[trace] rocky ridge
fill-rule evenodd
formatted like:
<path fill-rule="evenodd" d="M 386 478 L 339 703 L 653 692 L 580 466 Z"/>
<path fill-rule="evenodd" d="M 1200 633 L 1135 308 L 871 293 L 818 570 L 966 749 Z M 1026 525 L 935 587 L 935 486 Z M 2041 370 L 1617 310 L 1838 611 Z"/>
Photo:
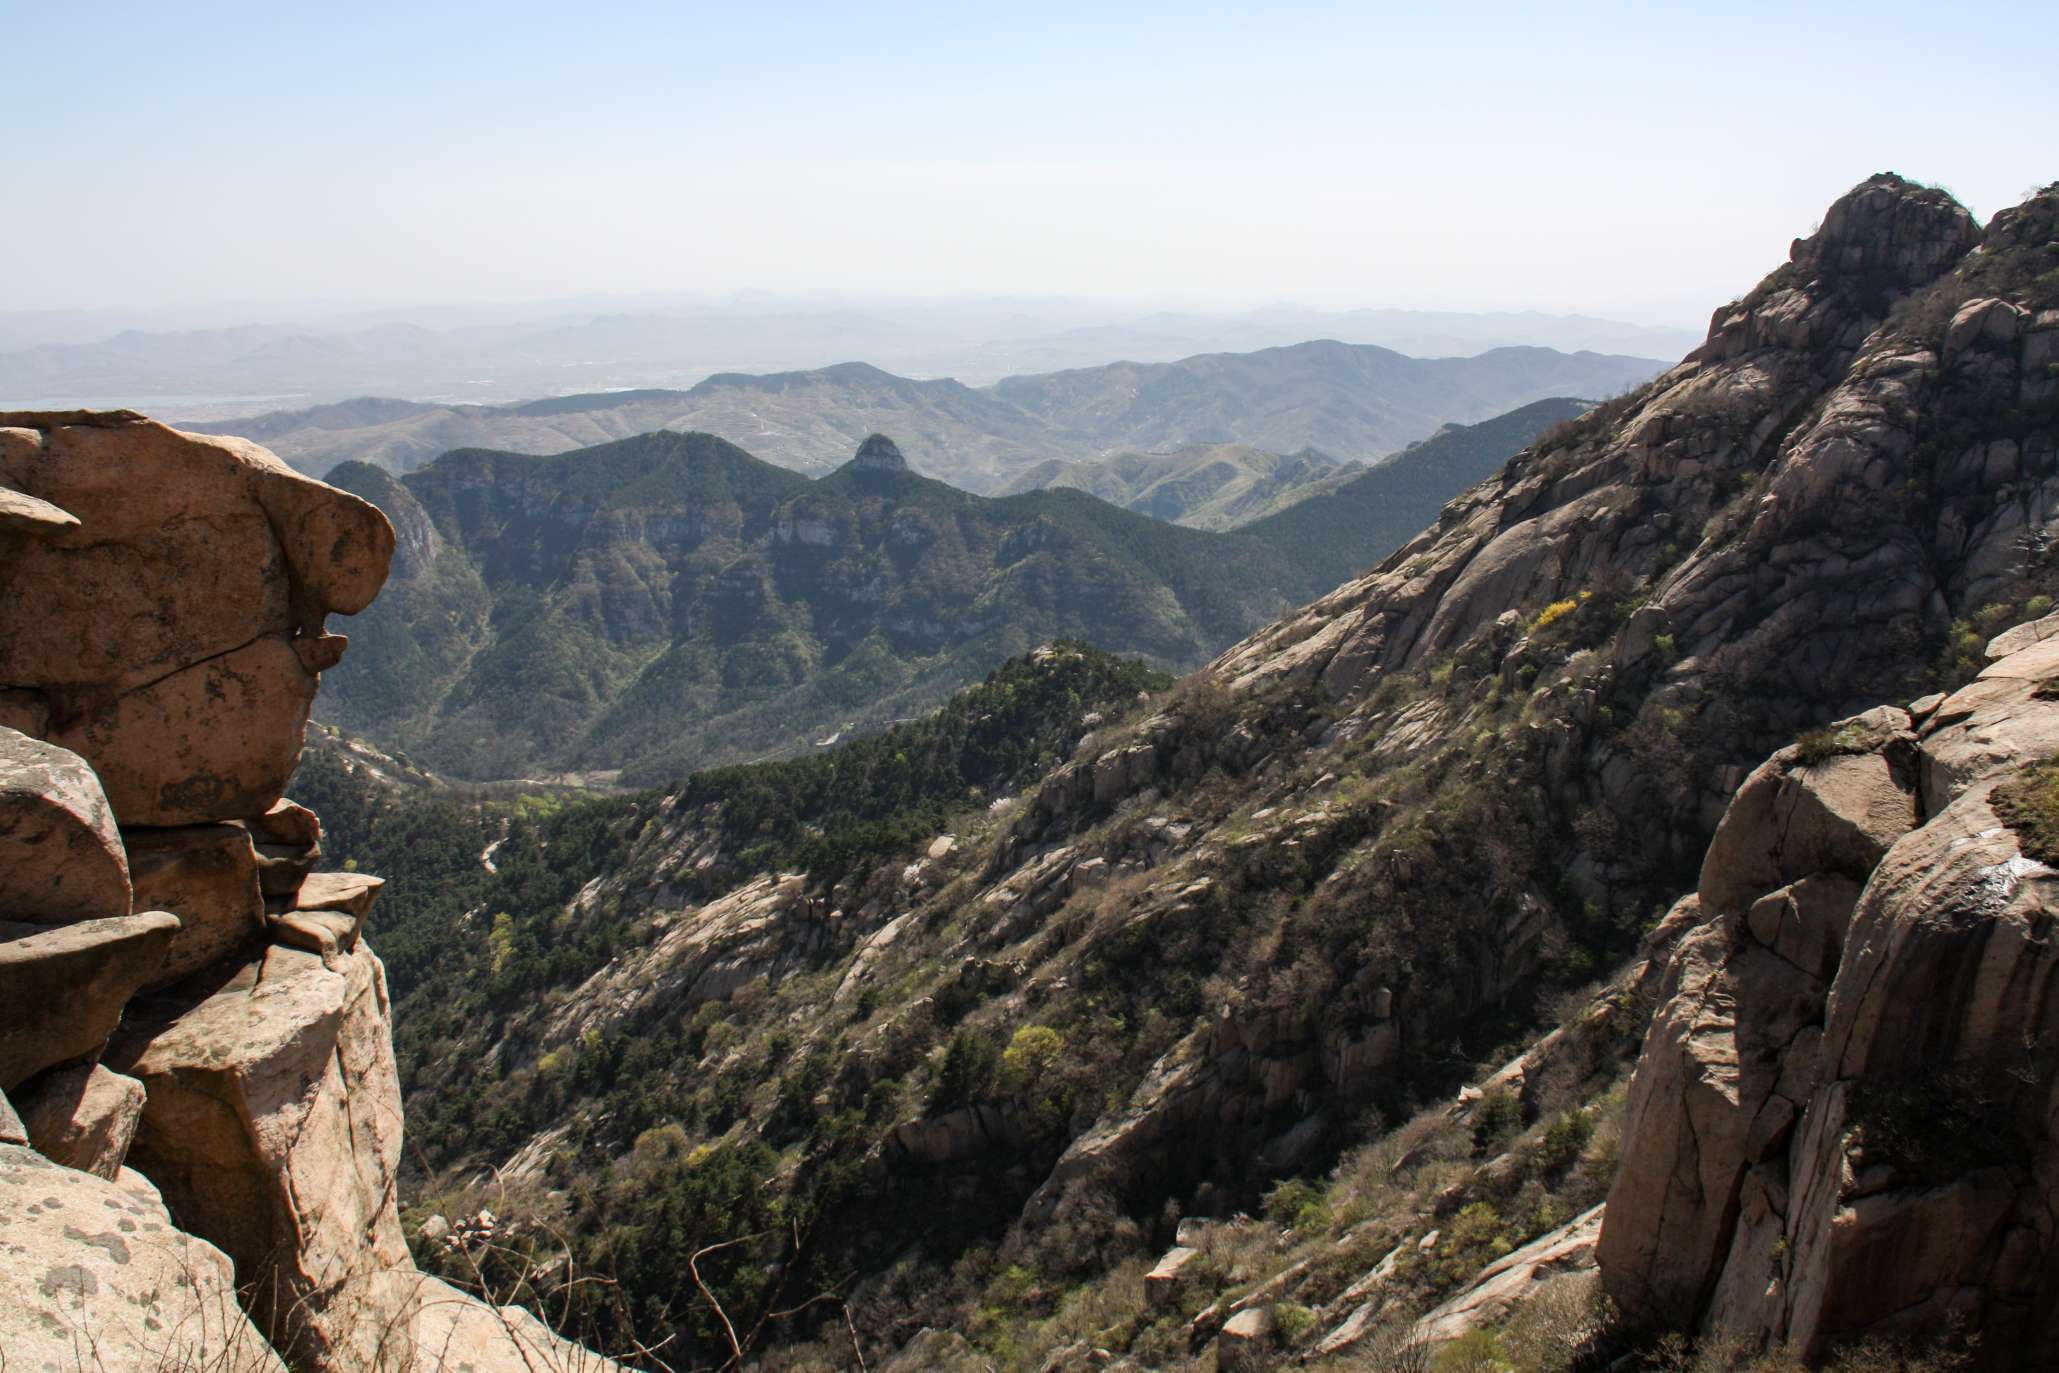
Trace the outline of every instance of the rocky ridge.
<path fill-rule="evenodd" d="M 318 676 L 344 652 L 325 616 L 363 611 L 386 578 L 394 534 L 376 507 L 299 474 L 253 443 L 179 433 L 126 412 L 0 414 L 0 718 L 0 1180 L 0 1247 L 8 1251 L 0 1334 L 10 1365 L 39 1370 L 302 1369 L 342 1372 L 604 1366 L 604 1362 L 416 1271 L 400 1232 L 401 1107 L 383 965 L 361 936 L 381 880 L 352 872 L 320 872 L 321 822 L 281 795 L 296 767 Z"/>

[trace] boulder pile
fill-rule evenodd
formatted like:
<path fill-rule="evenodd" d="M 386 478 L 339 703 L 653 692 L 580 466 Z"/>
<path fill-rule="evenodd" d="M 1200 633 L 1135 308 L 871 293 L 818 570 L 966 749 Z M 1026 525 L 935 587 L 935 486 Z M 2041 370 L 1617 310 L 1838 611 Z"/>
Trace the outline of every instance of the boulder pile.
<path fill-rule="evenodd" d="M 293 471 L 264 449 L 239 439 L 184 434 L 128 412 L 0 413 L 0 1185 L 0 1244 L 12 1257 L 0 1282 L 0 1346 L 35 1369 L 282 1368 L 341 1373 L 430 1373 L 456 1348 L 478 1373 L 606 1365 L 520 1314 L 501 1311 L 418 1273 L 403 1239 L 396 1198 L 402 1119 L 383 967 L 361 936 L 381 879 L 320 871 L 321 821 L 285 797 L 321 671 L 339 660 L 347 641 L 326 631 L 326 615 L 362 611 L 381 589 L 394 548 L 393 529 L 375 506 Z"/>

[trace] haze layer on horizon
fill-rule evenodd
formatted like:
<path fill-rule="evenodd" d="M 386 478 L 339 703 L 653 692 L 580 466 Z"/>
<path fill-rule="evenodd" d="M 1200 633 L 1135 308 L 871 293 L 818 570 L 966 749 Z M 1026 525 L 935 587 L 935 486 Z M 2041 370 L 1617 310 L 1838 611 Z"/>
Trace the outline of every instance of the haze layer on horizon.
<path fill-rule="evenodd" d="M 1999 77 L 1998 55 L 2049 50 L 2059 37 L 2059 10 L 2018 6 L 1944 14 L 1933 5 L 1515 6 L 962 6 L 537 4 L 333 9 L 245 4 L 54 6 L 6 1 L 17 66 L 0 94 L 16 184 L 40 189 L 0 223 L 0 305 L 14 310 L 136 308 L 224 301 L 320 301 L 338 308 L 652 293 L 714 300 L 744 292 L 933 300 L 1045 295 L 1153 308 L 1245 309 L 1268 304 L 1573 312 L 1692 327 L 1767 270 L 1766 246 L 1807 231 L 1833 196 L 1880 169 L 1944 183 L 1983 218 L 2055 175 L 2047 132 L 2059 116 L 2059 86 Z"/>

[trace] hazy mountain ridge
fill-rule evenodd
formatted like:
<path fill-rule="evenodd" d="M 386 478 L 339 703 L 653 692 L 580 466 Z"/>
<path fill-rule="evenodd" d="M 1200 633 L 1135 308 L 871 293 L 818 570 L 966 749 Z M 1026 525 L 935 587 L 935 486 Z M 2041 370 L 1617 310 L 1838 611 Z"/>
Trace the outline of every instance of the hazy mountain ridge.
<path fill-rule="evenodd" d="M 1498 347 L 1525 345 L 1650 357 L 1673 357 L 1693 341 L 1688 331 L 1564 315 L 1400 310 L 1326 311 L 1283 307 L 1233 314 L 1163 311 L 1143 315 L 1058 301 L 999 301 L 941 305 L 667 305 L 617 299 L 342 312 L 221 307 L 188 310 L 0 311 L 0 398 L 301 393 L 316 402 L 383 393 L 502 403 L 529 395 L 590 390 L 599 385 L 684 388 L 713 373 L 787 371 L 820 367 L 824 358 L 862 356 L 900 374 L 957 377 L 980 386 L 1010 375 L 1095 365 L 1118 357 L 1158 363 L 1209 352 L 1244 352 L 1326 336 L 1426 357 L 1467 356 Z M 215 419 L 235 411 L 181 411 L 168 418 Z"/>
<path fill-rule="evenodd" d="M 1167 451 L 1203 443 L 1237 442 L 1286 454 L 1311 447 L 1340 459 L 1381 457 L 1449 422 L 1471 423 L 1556 394 L 1607 396 L 1656 372 L 1660 364 L 1633 358 L 1506 348 L 1467 358 L 1419 359 L 1375 347 L 1322 341 L 1246 354 L 1202 355 L 1167 364 L 1122 363 L 1042 376 L 1019 376 L 979 389 L 949 379 L 915 380 L 862 363 L 767 375 L 720 374 L 683 391 L 660 390 L 547 398 L 511 406 L 436 406 L 365 399 L 291 415 L 197 424 L 198 431 L 255 436 L 304 470 L 320 471 L 353 457 L 405 472 L 456 446 L 551 454 L 659 429 L 713 432 L 770 462 L 813 474 L 834 469 L 868 432 L 893 433 L 915 469 L 976 492 L 1000 489 L 1018 473 L 1046 459 L 1092 460 L 1121 451 Z M 370 418 L 362 426 L 342 423 L 360 411 Z"/>
<path fill-rule="evenodd" d="M 1017 475 L 1003 490 L 1004 494 L 1061 487 L 1082 490 L 1110 503 L 1162 520 L 1195 528 L 1221 530 L 1240 525 L 1311 493 L 1356 468 L 1311 449 L 1290 455 L 1275 454 L 1246 444 L 1211 444 L 1165 453 L 1123 453 L 1088 463 L 1049 459 Z"/>

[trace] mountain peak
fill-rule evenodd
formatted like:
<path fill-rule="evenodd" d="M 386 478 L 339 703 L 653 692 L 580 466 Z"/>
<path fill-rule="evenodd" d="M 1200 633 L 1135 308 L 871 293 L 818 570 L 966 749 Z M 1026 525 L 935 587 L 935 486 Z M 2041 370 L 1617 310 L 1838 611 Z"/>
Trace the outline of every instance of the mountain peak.
<path fill-rule="evenodd" d="M 1972 217 L 1948 192 L 1916 183 L 1889 172 L 1868 178 L 1832 204 L 1815 234 L 1793 242 L 1790 261 L 1810 279 L 1870 278 L 1901 292 L 1921 288 L 1950 268 L 1980 241 L 1981 231 Z"/>
<path fill-rule="evenodd" d="M 858 470 L 872 472 L 906 472 L 908 466 L 900 450 L 893 440 L 882 434 L 874 433 L 865 439 L 856 452 L 851 464 Z"/>

